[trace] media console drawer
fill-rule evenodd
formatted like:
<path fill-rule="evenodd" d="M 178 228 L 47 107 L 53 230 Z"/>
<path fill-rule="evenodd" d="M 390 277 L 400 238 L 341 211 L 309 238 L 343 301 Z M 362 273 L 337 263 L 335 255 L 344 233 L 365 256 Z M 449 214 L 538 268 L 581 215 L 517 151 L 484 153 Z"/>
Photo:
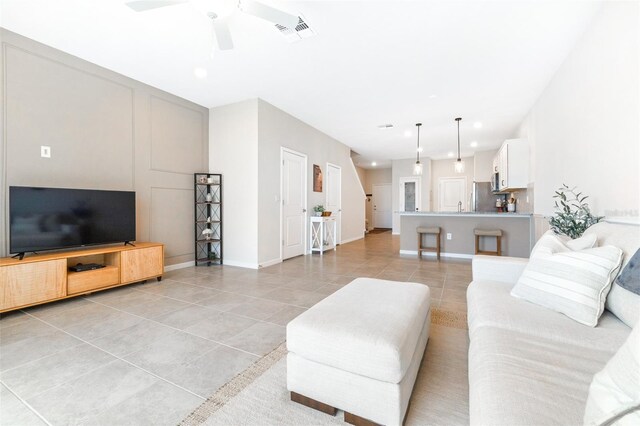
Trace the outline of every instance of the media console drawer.
<path fill-rule="evenodd" d="M 160 276 L 163 274 L 163 246 L 154 246 L 156 247 L 137 248 L 124 251 L 121 254 L 121 282 L 124 283 L 139 281 Z"/>
<path fill-rule="evenodd" d="M 16 264 L 0 268 L 0 310 L 29 305 L 66 296 L 66 272 L 67 262 L 63 259 L 32 263 Z"/>
<path fill-rule="evenodd" d="M 67 292 L 69 295 L 81 293 L 100 288 L 116 285 L 120 283 L 119 268 L 116 266 L 106 266 L 106 267 L 99 269 L 80 272 L 69 272 L 67 280 Z"/>

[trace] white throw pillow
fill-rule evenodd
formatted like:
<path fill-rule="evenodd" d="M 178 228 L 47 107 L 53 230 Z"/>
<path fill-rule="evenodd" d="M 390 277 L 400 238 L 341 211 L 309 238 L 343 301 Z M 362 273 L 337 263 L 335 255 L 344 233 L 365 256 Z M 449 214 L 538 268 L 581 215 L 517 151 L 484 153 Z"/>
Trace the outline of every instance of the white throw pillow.
<path fill-rule="evenodd" d="M 590 426 L 615 424 L 620 426 L 633 425 L 640 425 L 640 326 L 636 326 L 626 341 L 608 362 L 602 371 L 598 372 L 594 377 L 589 389 L 584 418 L 584 424 Z"/>
<path fill-rule="evenodd" d="M 567 236 L 555 234 L 552 230 L 549 230 L 540 238 L 533 248 L 530 257 L 534 257 L 538 254 L 547 254 L 570 251 L 577 251 L 592 248 L 597 244 L 597 236 L 594 234 L 590 234 L 584 235 L 576 239 L 572 239 Z"/>
<path fill-rule="evenodd" d="M 619 248 L 611 246 L 605 246 L 579 251 L 569 251 L 554 253 L 549 249 L 545 248 L 545 254 L 541 250 L 534 256 L 530 260 L 515 286 L 511 291 L 511 295 L 548 308 L 561 313 L 583 324 L 593 327 L 597 325 L 598 320 L 604 309 L 605 300 L 622 262 L 622 252 Z"/>

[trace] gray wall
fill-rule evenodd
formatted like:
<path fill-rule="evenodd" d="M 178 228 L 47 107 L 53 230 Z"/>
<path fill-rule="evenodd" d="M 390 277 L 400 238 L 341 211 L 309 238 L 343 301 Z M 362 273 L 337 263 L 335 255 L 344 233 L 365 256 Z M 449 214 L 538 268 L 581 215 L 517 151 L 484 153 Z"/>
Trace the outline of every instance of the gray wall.
<path fill-rule="evenodd" d="M 258 99 L 253 99 L 210 109 L 210 167 L 212 172 L 224 174 L 223 209 L 224 224 L 223 228 L 224 254 L 224 263 L 229 265 L 255 268 L 258 261 L 258 114 Z"/>
<path fill-rule="evenodd" d="M 2 86 L 0 156 L 0 255 L 8 255 L 8 187 L 14 185 L 125 190 L 135 190 L 137 195 L 137 240 L 165 242 L 167 265 L 193 261 L 193 172 L 208 170 L 208 110 L 200 106 L 0 28 L 1 53 L 0 64 L 0 79 Z M 52 157 L 47 159 L 40 157 L 40 145 L 51 146 Z"/>
<path fill-rule="evenodd" d="M 340 166 L 342 171 L 342 219 L 341 236 L 343 242 L 364 237 L 364 192 L 350 157 L 350 149 L 345 145 L 259 98 L 210 109 L 210 166 L 212 171 L 222 171 L 225 175 L 224 207 L 225 263 L 237 266 L 255 268 L 279 262 L 281 245 L 280 230 L 280 198 L 281 146 L 306 154 L 308 158 L 307 210 L 311 213 L 313 205 L 326 204 L 326 190 L 321 193 L 312 191 L 312 164 L 318 164 L 326 174 L 326 162 Z"/>
<path fill-rule="evenodd" d="M 280 200 L 280 174 L 281 146 L 306 154 L 308 158 L 307 201 L 307 211 L 312 212 L 312 207 L 319 204 L 326 205 L 326 179 L 323 188 L 323 192 L 313 192 L 313 165 L 318 164 L 325 175 L 328 162 L 340 167 L 342 180 L 341 191 L 341 241 L 344 243 L 364 237 L 365 194 L 350 156 L 349 147 L 270 104 L 258 99 L 259 138 L 258 149 L 258 203 L 260 213 L 258 217 L 259 264 L 276 261 L 280 258 Z"/>

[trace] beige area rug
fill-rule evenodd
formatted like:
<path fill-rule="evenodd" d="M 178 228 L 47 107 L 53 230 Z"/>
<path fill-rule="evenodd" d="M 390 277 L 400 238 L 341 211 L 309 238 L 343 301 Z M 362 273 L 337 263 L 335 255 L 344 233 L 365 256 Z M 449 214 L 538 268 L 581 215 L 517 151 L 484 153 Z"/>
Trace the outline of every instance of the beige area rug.
<path fill-rule="evenodd" d="M 341 411 L 334 417 L 290 401 L 289 393 L 286 388 L 286 343 L 282 343 L 279 347 L 249 367 L 221 388 L 185 419 L 180 424 L 185 426 L 206 425 L 321 425 L 344 424 Z M 432 312 L 432 327 L 425 355 L 414 389 L 405 425 L 465 425 L 469 424 L 468 401 L 467 354 L 468 350 L 467 321 L 465 313 L 439 310 L 434 308 Z"/>

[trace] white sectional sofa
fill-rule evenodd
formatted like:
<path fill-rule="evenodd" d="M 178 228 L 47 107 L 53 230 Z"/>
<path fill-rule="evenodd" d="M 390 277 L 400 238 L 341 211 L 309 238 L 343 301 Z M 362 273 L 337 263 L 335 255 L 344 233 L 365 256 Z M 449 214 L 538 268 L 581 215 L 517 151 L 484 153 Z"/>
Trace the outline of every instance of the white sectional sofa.
<path fill-rule="evenodd" d="M 640 313 L 640 297 L 614 284 L 607 298 L 606 309 L 595 328 L 583 325 L 561 314 L 510 295 L 511 290 L 527 264 L 528 259 L 502 257 L 476 256 L 473 261 L 473 280 L 467 291 L 470 346 L 469 353 L 470 417 L 471 425 L 582 425 L 589 386 L 595 373 L 599 372 L 627 338 Z M 599 245 L 615 245 L 624 251 L 623 266 L 640 246 L 640 226 L 609 223 L 594 224 L 586 233 L 596 233 Z"/>

